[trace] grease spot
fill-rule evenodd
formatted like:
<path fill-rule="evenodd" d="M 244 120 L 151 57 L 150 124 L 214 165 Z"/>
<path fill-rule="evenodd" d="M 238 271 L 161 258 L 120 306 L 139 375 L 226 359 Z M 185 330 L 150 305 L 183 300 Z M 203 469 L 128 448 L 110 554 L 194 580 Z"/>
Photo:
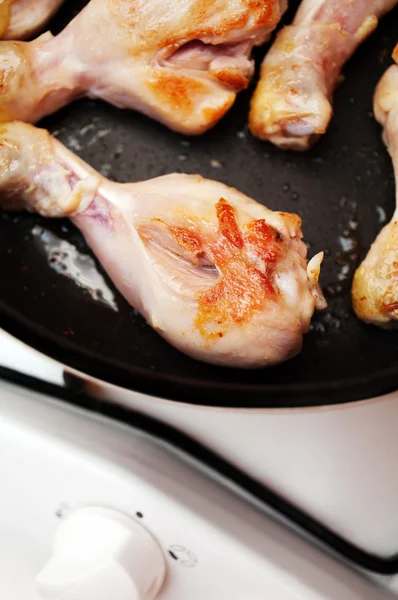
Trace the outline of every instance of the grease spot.
<path fill-rule="evenodd" d="M 211 159 L 210 162 L 211 167 L 214 168 L 220 169 L 224 167 L 223 166 L 222 162 L 217 159 Z"/>
<path fill-rule="evenodd" d="M 91 256 L 79 252 L 73 245 L 57 236 L 53 233 L 40 226 L 35 226 L 32 230 L 32 234 L 41 244 L 47 256 L 51 268 L 70 279 L 78 286 L 88 291 L 91 297 L 117 312 L 118 309 L 114 294 L 105 281 L 103 277 L 99 272 L 95 262 Z"/>
<path fill-rule="evenodd" d="M 378 219 L 378 223 L 382 224 L 386 223 L 387 219 L 387 216 L 385 210 L 380 206 L 376 206 L 377 217 Z"/>

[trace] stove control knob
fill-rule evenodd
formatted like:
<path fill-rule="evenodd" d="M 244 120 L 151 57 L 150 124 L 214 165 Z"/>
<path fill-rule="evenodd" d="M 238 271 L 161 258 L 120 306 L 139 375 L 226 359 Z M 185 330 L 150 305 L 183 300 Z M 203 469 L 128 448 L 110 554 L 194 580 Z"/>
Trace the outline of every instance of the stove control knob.
<path fill-rule="evenodd" d="M 53 600 L 153 600 L 157 595 L 165 579 L 165 563 L 162 552 L 157 542 L 143 526 L 128 516 L 113 509 L 92 507 L 74 510 L 60 525 L 56 533 L 53 548 L 53 554 L 48 563 L 39 574 L 36 581 L 40 593 L 44 599 Z"/>

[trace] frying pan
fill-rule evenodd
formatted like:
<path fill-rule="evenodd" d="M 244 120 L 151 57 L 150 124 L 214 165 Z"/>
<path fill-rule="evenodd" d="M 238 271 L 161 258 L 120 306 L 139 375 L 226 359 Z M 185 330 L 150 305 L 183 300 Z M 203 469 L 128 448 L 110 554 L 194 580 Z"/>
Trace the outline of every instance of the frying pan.
<path fill-rule="evenodd" d="M 45 220 L 29 214 L 0 214 L 0 326 L 32 346 L 73 368 L 116 385 L 178 401 L 230 407 L 293 407 L 342 403 L 376 396 L 398 389 L 398 333 L 366 325 L 356 318 L 351 307 L 350 290 L 353 273 L 385 220 L 392 216 L 395 190 L 391 162 L 382 142 L 380 128 L 372 116 L 372 96 L 376 83 L 391 61 L 390 56 L 397 39 L 398 13 L 396 9 L 384 19 L 376 32 L 359 50 L 345 69 L 346 80 L 335 95 L 335 116 L 328 132 L 309 152 L 302 154 L 281 151 L 250 136 L 246 126 L 251 89 L 240 94 L 232 110 L 213 130 L 200 137 L 187 139 L 138 114 L 88 100 L 78 101 L 41 123 L 90 164 L 119 182 L 136 181 L 175 171 L 198 173 L 234 186 L 272 209 L 295 212 L 303 218 L 304 238 L 312 255 L 323 249 L 326 254 L 320 281 L 330 306 L 315 316 L 300 355 L 284 364 L 268 370 L 248 371 L 216 367 L 194 361 L 171 347 L 149 327 L 115 290 L 117 312 L 93 298 L 71 280 L 54 270 L 32 229 L 39 224 L 86 254 L 91 254 L 81 236 L 67 220 Z M 59 31 L 87 2 L 66 3 L 50 27 L 54 33 Z M 265 51 L 264 47 L 255 56 L 258 65 Z M 288 20 L 298 4 L 293 1 Z M 114 288 L 98 265 L 109 287 Z"/>

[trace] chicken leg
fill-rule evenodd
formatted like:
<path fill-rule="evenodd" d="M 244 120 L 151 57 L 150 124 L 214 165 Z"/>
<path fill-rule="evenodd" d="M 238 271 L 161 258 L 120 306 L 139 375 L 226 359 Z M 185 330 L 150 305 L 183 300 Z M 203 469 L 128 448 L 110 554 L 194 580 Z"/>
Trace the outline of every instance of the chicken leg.
<path fill-rule="evenodd" d="M 260 79 L 252 99 L 249 121 L 251 130 L 256 137 L 268 140 L 284 149 L 305 150 L 321 135 L 325 133 L 332 115 L 332 95 L 339 79 L 341 69 L 360 43 L 376 28 L 379 18 L 398 4 L 398 0 L 303 0 L 292 25 L 283 28 L 263 62 Z"/>
<path fill-rule="evenodd" d="M 318 282 L 322 253 L 317 255 L 307 264 L 306 247 L 302 240 L 301 221 L 297 215 L 271 211 L 228 186 L 194 175 L 172 174 L 133 184 L 118 184 L 105 179 L 44 131 L 27 124 L 15 122 L 0 125 L 0 203 L 7 209 L 26 209 L 50 217 L 68 216 L 80 230 L 121 293 L 169 343 L 192 357 L 215 364 L 247 368 L 271 366 L 296 355 L 301 350 L 303 333 L 307 332 L 315 308 L 323 308 L 325 304 Z"/>
<path fill-rule="evenodd" d="M 393 320 L 398 320 L 398 192 L 396 198 L 396 209 L 389 224 L 383 228 L 372 245 L 367 256 L 355 273 L 352 290 L 353 305 L 358 317 L 366 322 L 382 326 L 389 324 Z M 376 118 L 382 125 L 384 129 L 384 138 L 393 162 L 396 180 L 398 180 L 398 66 L 394 65 L 389 68 L 380 81 L 376 89 L 374 101 L 374 110 Z M 394 58 L 398 63 L 398 45 L 394 54 Z"/>
<path fill-rule="evenodd" d="M 0 38 L 6 39 L 17 40 L 27 39 L 32 37 L 42 30 L 64 1 L 62 0 L 0 0 Z"/>
<path fill-rule="evenodd" d="M 138 110 L 176 130 L 188 134 L 199 134 L 214 125 L 232 105 L 239 90 L 246 88 L 253 72 L 253 61 L 249 58 L 253 46 L 263 43 L 279 21 L 286 6 L 286 0 L 260 0 L 252 3 L 247 0 L 191 0 L 167 2 L 160 0 L 92 0 L 55 39 L 49 32 L 30 43 L 0 43 L 0 121 L 20 120 L 34 122 L 77 98 L 85 96 L 103 99 L 119 107 Z"/>

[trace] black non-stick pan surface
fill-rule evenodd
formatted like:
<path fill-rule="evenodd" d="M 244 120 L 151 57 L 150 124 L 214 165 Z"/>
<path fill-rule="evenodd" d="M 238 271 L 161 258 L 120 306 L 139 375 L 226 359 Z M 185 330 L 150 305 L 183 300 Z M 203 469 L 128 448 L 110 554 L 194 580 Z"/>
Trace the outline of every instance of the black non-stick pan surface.
<path fill-rule="evenodd" d="M 365 325 L 356 318 L 351 307 L 350 290 L 353 273 L 385 221 L 391 217 L 394 205 L 394 182 L 391 162 L 381 139 L 381 131 L 372 114 L 372 96 L 377 81 L 391 62 L 391 52 L 398 39 L 398 13 L 396 9 L 383 20 L 378 30 L 359 50 L 344 70 L 345 80 L 335 95 L 335 116 L 326 136 L 308 152 L 301 154 L 282 151 L 252 137 L 247 129 L 248 107 L 252 89 L 240 94 L 233 109 L 214 129 L 201 137 L 187 139 L 132 111 L 121 111 L 103 103 L 84 100 L 71 105 L 41 123 L 65 144 L 101 172 L 118 182 L 137 181 L 176 171 L 200 174 L 232 185 L 272 209 L 296 212 L 303 218 L 304 235 L 311 255 L 321 250 L 326 252 L 321 281 L 329 307 L 315 316 L 300 355 L 279 367 L 256 371 L 221 368 L 194 361 L 175 350 L 153 331 L 116 291 L 117 313 L 51 267 L 39 238 L 31 232 L 37 224 L 75 245 L 80 252 L 91 254 L 79 232 L 66 220 L 46 220 L 27 214 L 0 214 L 0 326 L 41 351 L 72 367 L 114 384 L 174 400 L 212 405 L 252 407 L 288 407 L 331 404 L 368 398 L 398 389 L 398 332 Z M 67 2 L 50 28 L 58 32 L 86 2 Z M 256 57 L 259 64 L 266 48 L 262 48 Z"/>

